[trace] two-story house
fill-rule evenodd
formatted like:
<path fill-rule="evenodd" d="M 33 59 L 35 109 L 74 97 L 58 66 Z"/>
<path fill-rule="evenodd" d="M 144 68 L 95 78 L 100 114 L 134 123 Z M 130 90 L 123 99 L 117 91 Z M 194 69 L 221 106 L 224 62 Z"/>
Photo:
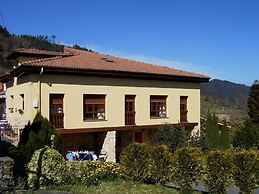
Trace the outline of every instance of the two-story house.
<path fill-rule="evenodd" d="M 164 123 L 176 124 L 181 123 L 191 130 L 199 130 L 200 124 L 200 83 L 209 81 L 209 77 L 203 75 L 135 61 L 87 51 L 65 48 L 64 53 L 26 49 L 17 49 L 8 57 L 18 61 L 18 66 L 0 78 L 6 85 L 6 95 L 7 119 L 13 127 L 22 128 L 28 121 L 32 121 L 38 110 L 48 119 L 61 135 L 63 142 L 63 151 L 84 149 L 97 151 L 104 150 L 108 152 L 108 161 L 114 161 L 124 147 L 135 141 L 155 144 L 157 129 Z"/>

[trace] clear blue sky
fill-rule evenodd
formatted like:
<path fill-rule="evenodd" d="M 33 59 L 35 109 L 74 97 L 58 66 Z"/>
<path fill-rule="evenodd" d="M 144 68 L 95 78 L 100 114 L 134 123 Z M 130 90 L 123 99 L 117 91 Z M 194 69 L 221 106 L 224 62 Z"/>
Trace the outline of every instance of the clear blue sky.
<path fill-rule="evenodd" d="M 4 21 L 0 17 L 0 24 L 6 26 L 10 32 L 17 34 L 48 35 L 55 35 L 57 43 L 77 44 L 94 49 L 99 52 L 172 67 L 210 75 L 211 77 L 251 85 L 254 80 L 259 78 L 259 0 L 253 0 L 130 0 L 76 0 L 72 1 L 60 0 L 1 0 L 0 7 Z"/>

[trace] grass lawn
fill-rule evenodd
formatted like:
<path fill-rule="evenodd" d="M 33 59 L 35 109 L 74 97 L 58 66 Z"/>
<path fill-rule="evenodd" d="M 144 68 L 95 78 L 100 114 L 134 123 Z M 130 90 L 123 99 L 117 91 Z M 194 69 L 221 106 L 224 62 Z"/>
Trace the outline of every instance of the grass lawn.
<path fill-rule="evenodd" d="M 159 185 L 149 185 L 141 183 L 131 181 L 127 180 L 118 180 L 114 181 L 104 181 L 98 186 L 94 186 L 87 188 L 83 185 L 74 185 L 72 186 L 68 185 L 64 185 L 56 187 L 50 187 L 48 188 L 49 190 L 58 191 L 56 190 L 63 191 L 69 191 L 74 194 L 86 194 L 90 193 L 103 194 L 153 194 L 151 193 L 158 194 L 178 194 L 178 191 Z M 197 194 L 199 193 L 194 193 Z"/>

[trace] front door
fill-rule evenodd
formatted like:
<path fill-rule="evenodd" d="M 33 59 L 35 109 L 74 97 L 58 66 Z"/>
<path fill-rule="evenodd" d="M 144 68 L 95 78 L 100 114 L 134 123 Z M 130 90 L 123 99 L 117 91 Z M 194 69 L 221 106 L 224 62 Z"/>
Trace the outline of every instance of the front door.
<path fill-rule="evenodd" d="M 135 125 L 135 95 L 126 95 L 125 98 L 125 125 Z"/>
<path fill-rule="evenodd" d="M 50 121 L 53 127 L 56 128 L 64 128 L 64 118 L 63 105 L 63 101 L 64 95 L 62 94 L 50 94 Z"/>

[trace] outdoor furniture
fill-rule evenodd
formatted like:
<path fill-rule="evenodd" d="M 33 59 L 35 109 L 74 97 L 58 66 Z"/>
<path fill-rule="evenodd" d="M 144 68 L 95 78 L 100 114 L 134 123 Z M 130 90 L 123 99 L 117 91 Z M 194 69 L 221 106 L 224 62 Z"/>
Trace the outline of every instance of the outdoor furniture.
<path fill-rule="evenodd" d="M 99 156 L 98 159 L 100 161 L 105 162 L 107 158 L 107 152 L 105 151 L 101 151 Z"/>

